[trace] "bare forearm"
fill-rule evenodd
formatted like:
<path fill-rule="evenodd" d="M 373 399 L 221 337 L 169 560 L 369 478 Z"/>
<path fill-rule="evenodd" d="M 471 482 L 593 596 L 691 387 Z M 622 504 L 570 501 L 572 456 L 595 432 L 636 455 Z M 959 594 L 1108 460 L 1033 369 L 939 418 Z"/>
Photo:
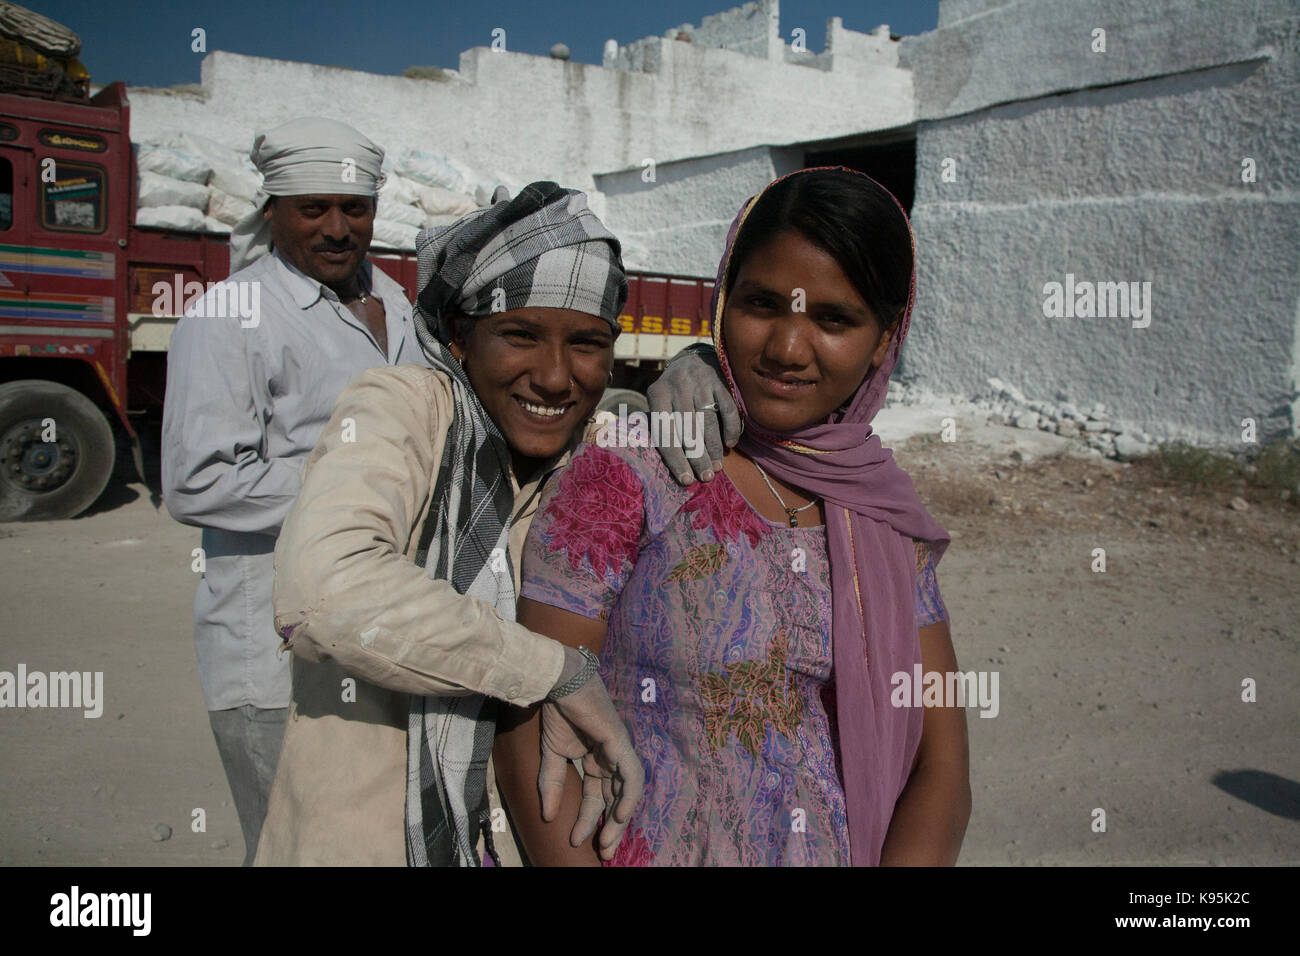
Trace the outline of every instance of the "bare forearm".
<path fill-rule="evenodd" d="M 971 797 L 968 774 L 964 766 L 948 764 L 921 764 L 913 773 L 896 806 L 882 851 L 881 866 L 953 866 L 957 860 L 971 811 Z"/>
<path fill-rule="evenodd" d="M 591 840 L 577 848 L 571 847 L 569 837 L 582 800 L 581 783 L 575 768 L 569 766 L 560 810 L 554 821 L 548 824 L 542 819 L 538 782 L 540 763 L 540 706 L 526 709 L 511 708 L 508 717 L 499 723 L 493 757 L 499 791 L 530 863 L 536 866 L 600 866 L 600 861 Z"/>

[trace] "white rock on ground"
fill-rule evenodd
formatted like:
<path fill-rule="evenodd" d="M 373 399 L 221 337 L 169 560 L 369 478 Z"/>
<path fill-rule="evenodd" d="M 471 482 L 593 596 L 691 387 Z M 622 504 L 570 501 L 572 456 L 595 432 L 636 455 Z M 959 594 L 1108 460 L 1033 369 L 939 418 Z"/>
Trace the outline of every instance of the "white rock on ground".
<path fill-rule="evenodd" d="M 1017 414 L 1013 419 L 1013 423 L 1015 427 L 1027 429 L 1032 429 L 1037 427 L 1039 419 L 1039 414 L 1031 410 L 1026 410 Z"/>
<path fill-rule="evenodd" d="M 997 378 L 989 378 L 990 393 L 975 398 L 935 394 L 931 389 L 890 381 L 887 406 L 878 417 L 879 432 L 886 440 L 897 441 L 914 434 L 939 432 L 943 418 L 966 415 L 990 425 L 977 429 L 981 443 L 999 447 L 1011 443 L 1028 458 L 1061 450 L 1066 445 L 1073 446 L 1078 454 L 1126 461 L 1158 450 L 1151 435 L 1111 421 L 1104 402 L 1091 403 L 1084 412 L 1065 392 L 1058 391 L 1054 401 L 1027 398 L 1017 387 Z M 1053 448 L 1029 447 L 1031 433 L 1045 433 Z M 1014 426 L 1015 439 L 1002 433 L 998 425 Z M 971 438 L 970 425 L 962 424 L 965 431 L 961 438 Z"/>
<path fill-rule="evenodd" d="M 1115 450 L 1119 458 L 1123 460 L 1129 460 L 1135 457 L 1151 453 L 1154 449 L 1147 443 L 1134 436 L 1125 433 L 1117 436 L 1114 441 Z"/>

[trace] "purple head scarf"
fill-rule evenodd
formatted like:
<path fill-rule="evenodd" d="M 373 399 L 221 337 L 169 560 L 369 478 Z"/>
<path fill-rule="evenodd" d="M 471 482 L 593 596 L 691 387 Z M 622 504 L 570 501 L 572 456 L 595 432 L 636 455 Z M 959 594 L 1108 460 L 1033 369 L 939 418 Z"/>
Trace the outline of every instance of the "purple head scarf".
<path fill-rule="evenodd" d="M 725 284 L 733 248 L 748 215 L 769 189 L 788 178 L 840 167 L 817 167 L 782 176 L 746 202 L 730 228 L 711 303 L 713 339 L 729 388 L 745 423 L 739 449 L 773 475 L 824 499 L 831 574 L 833 665 L 838 729 L 852 865 L 878 865 L 894 807 L 907 782 L 921 737 L 923 713 L 920 708 L 891 706 L 892 674 L 903 671 L 910 678 L 920 659 L 919 635 L 914 616 L 916 561 L 913 539 L 928 541 L 938 560 L 951 538 L 924 508 L 909 478 L 872 430 L 871 422 L 885 403 L 888 381 L 909 328 L 916 284 L 915 241 L 904 209 L 878 182 L 858 172 L 866 183 L 890 196 L 907 226 L 913 255 L 908 303 L 881 365 L 871 369 L 843 412 L 834 413 L 824 422 L 786 433 L 771 432 L 752 422 L 734 379 L 724 345 Z"/>

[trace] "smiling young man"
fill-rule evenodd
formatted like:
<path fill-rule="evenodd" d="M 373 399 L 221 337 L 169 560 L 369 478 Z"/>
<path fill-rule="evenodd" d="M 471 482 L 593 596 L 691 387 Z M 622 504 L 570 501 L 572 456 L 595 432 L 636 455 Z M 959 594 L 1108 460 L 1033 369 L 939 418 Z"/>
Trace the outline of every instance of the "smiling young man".
<path fill-rule="evenodd" d="M 426 363 L 411 326 L 412 308 L 398 284 L 367 261 L 384 152 L 354 128 L 331 120 L 304 117 L 257 136 L 250 156 L 265 178 L 257 209 L 235 228 L 231 241 L 231 284 L 252 288 L 240 301 L 257 303 L 257 315 L 238 317 L 200 303 L 178 322 L 170 343 L 163 434 L 163 493 L 168 510 L 177 520 L 201 527 L 204 568 L 194 602 L 195 640 L 203 695 L 245 839 L 245 865 L 254 857 L 281 746 L 290 695 L 290 667 L 272 623 L 273 554 L 280 526 L 299 492 L 301 470 L 345 385 L 357 374 L 379 366 Z"/>
<path fill-rule="evenodd" d="M 510 448 L 515 471 L 526 480 L 566 445 L 579 425 L 584 427 L 609 382 L 614 335 L 609 325 L 596 317 L 565 309 L 545 307 L 490 316 L 479 320 L 457 317 L 450 351 L 463 367 L 483 407 L 501 431 Z"/>

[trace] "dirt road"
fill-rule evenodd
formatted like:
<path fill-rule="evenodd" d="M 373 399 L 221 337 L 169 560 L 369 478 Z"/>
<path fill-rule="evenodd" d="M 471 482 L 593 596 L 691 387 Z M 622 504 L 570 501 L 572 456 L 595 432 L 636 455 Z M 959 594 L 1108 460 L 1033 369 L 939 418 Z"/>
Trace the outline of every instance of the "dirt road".
<path fill-rule="evenodd" d="M 999 672 L 998 714 L 988 719 L 969 709 L 974 807 L 961 864 L 1300 864 L 1300 654 L 1300 512 L 1289 502 L 1248 499 L 1245 511 L 1227 507 L 1235 493 L 1187 493 L 1161 485 L 1151 468 L 1063 455 L 1064 439 L 962 420 L 964 440 L 950 444 L 903 436 L 934 424 L 913 413 L 878 427 L 935 515 L 955 536 L 938 574 L 962 668 Z M 103 671 L 105 703 L 101 718 L 55 709 L 0 709 L 0 863 L 237 865 L 243 854 L 239 827 L 202 705 L 189 624 L 198 531 L 175 523 L 136 485 L 115 488 L 89 515 L 68 522 L 0 525 L 0 571 L 6 608 L 0 640 L 0 671 Z M 206 811 L 206 832 L 192 830 L 195 809 Z M 1255 702 L 1242 701 L 1246 679 L 1255 681 Z M 1105 550 L 1105 573 L 1093 571 L 1098 548 Z M 1105 811 L 1105 832 L 1094 832 L 1097 808 Z"/>

